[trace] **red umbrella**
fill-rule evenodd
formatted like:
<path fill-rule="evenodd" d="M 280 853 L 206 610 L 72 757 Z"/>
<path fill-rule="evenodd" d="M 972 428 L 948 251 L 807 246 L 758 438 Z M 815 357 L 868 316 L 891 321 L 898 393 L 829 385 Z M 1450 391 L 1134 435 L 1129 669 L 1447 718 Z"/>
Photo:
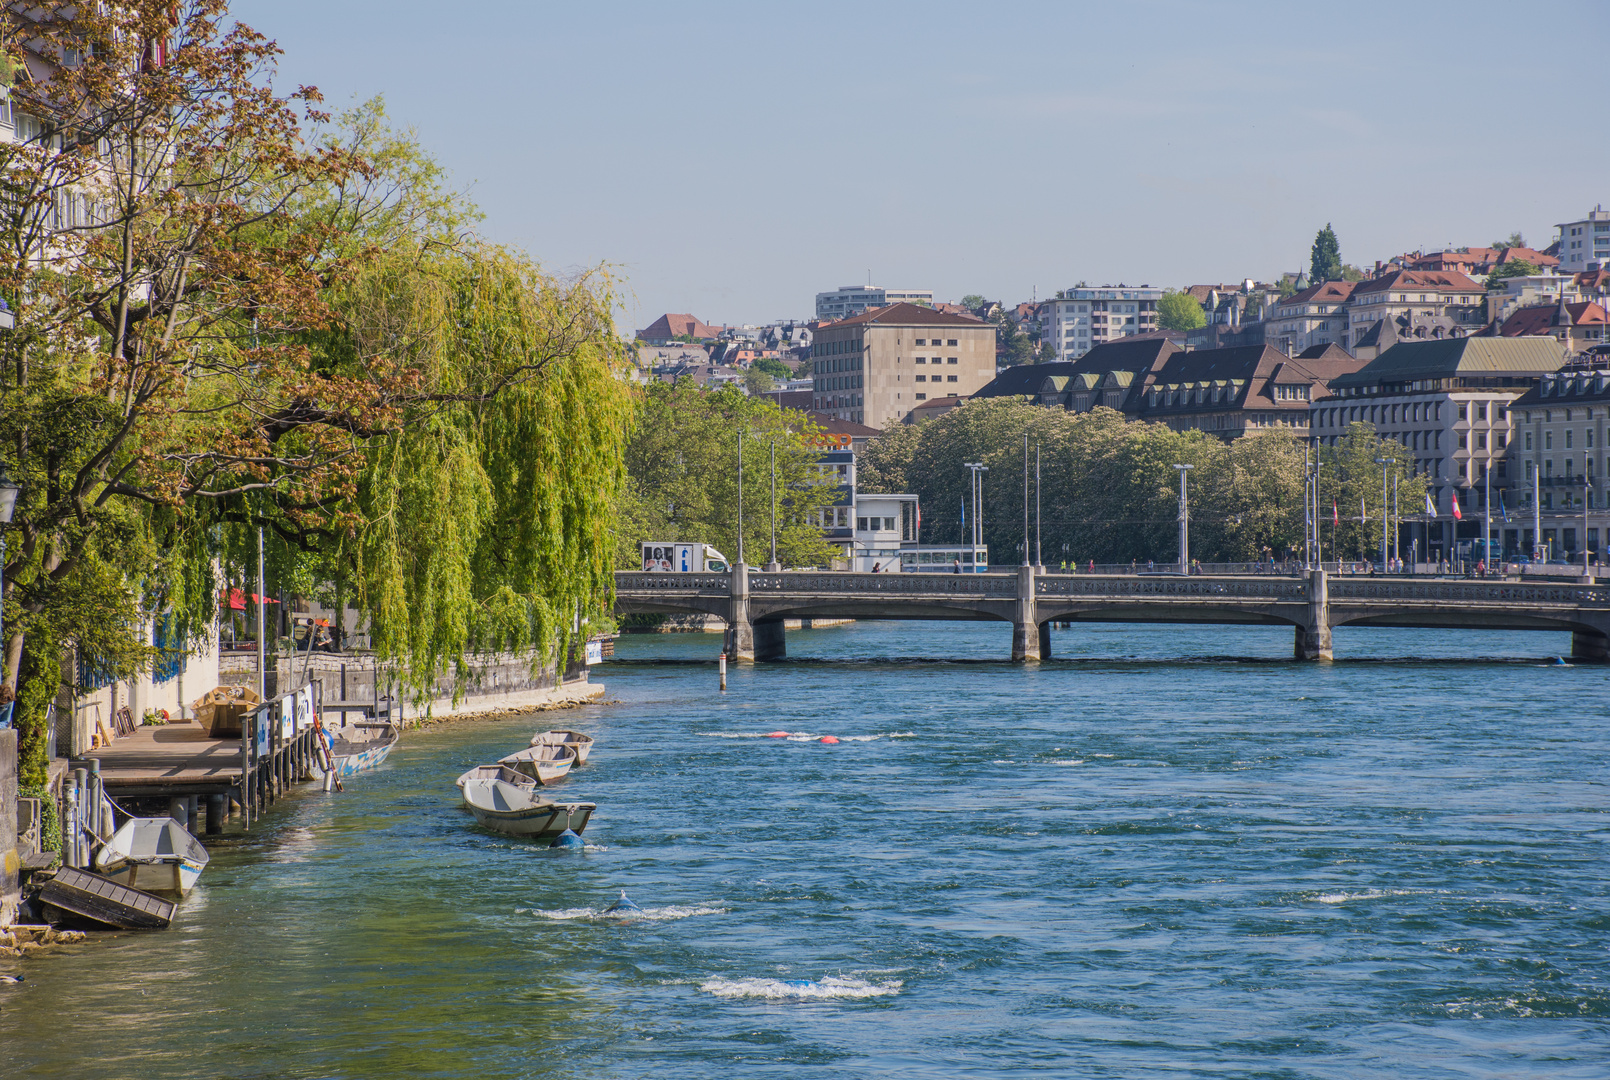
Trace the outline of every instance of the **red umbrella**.
<path fill-rule="evenodd" d="M 220 602 L 235 610 L 244 610 L 248 600 L 259 603 L 276 604 L 280 602 L 270 598 L 264 598 L 254 594 L 246 594 L 242 589 L 228 589 L 220 592 Z"/>

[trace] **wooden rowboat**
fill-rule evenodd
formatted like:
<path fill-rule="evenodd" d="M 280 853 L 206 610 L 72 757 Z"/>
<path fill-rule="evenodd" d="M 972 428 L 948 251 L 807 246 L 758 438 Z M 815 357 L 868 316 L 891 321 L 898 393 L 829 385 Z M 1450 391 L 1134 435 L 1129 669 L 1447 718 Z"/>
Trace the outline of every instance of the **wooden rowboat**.
<path fill-rule="evenodd" d="M 526 778 L 523 784 L 512 783 L 502 778 L 476 777 L 466 780 L 463 789 L 464 801 L 480 826 L 505 834 L 528 837 L 554 837 L 568 829 L 578 834 L 584 830 L 596 805 L 592 803 L 559 804 L 538 794 L 534 779 Z"/>
<path fill-rule="evenodd" d="M 540 785 L 548 786 L 562 781 L 577 762 L 578 754 L 574 746 L 565 744 L 543 744 L 529 747 L 499 760 L 500 764 L 534 777 Z"/>
<path fill-rule="evenodd" d="M 209 856 L 203 845 L 178 822 L 170 817 L 156 818 L 131 818 L 121 825 L 95 856 L 94 865 L 100 874 L 117 883 L 147 892 L 184 895 L 190 891 L 209 861 Z"/>
<path fill-rule="evenodd" d="M 581 766 L 586 765 L 594 741 L 592 737 L 578 732 L 566 730 L 551 730 L 534 735 L 529 743 L 533 747 L 548 745 L 565 745 L 573 747 L 576 752 L 576 765 Z"/>
<path fill-rule="evenodd" d="M 400 740 L 400 729 L 396 724 L 354 723 L 332 730 L 333 742 L 330 750 L 334 775 L 338 777 L 347 777 L 378 766 L 383 763 Z M 369 736 L 360 739 L 359 734 Z"/>
<path fill-rule="evenodd" d="M 477 766 L 460 775 L 455 783 L 461 792 L 470 779 L 499 779 L 518 785 L 531 785 L 535 778 L 505 765 L 496 764 Z"/>

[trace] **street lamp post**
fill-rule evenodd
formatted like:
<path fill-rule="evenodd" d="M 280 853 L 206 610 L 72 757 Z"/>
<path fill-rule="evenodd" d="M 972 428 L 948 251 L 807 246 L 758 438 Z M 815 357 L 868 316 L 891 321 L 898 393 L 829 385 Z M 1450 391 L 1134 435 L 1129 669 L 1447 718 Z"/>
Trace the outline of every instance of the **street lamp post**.
<path fill-rule="evenodd" d="M 982 462 L 963 463 L 970 471 L 970 490 L 974 511 L 971 537 L 972 549 L 972 563 L 974 572 L 978 572 L 978 551 L 982 535 L 980 513 L 982 474 L 989 469 Z"/>
<path fill-rule="evenodd" d="M 770 560 L 767 568 L 768 572 L 775 572 L 780 569 L 777 560 L 776 495 L 775 438 L 770 445 L 770 469 L 771 473 L 770 504 L 770 523 L 771 539 Z"/>
<path fill-rule="evenodd" d="M 1042 545 L 1042 511 L 1041 488 L 1041 452 L 1038 442 L 1035 448 L 1035 563 L 1038 573 L 1044 573 Z"/>
<path fill-rule="evenodd" d="M 5 565 L 7 528 L 12 520 L 17 499 L 20 492 L 20 486 L 10 479 L 2 464 L 0 464 L 0 682 L 4 681 L 4 661 L 8 655 L 7 642 L 3 628 L 3 608 L 5 593 L 4 569 Z"/>
<path fill-rule="evenodd" d="M 1378 458 L 1373 460 L 1382 466 L 1383 472 L 1383 501 L 1381 555 L 1381 568 L 1384 573 L 1389 565 L 1389 553 L 1388 538 L 1390 522 L 1388 495 L 1388 467 L 1396 464 L 1396 458 Z"/>
<path fill-rule="evenodd" d="M 1183 575 L 1189 573 L 1188 521 L 1189 523 L 1188 506 L 1187 472 L 1195 467 L 1191 464 L 1180 464 L 1176 463 L 1173 467 L 1180 472 L 1180 490 L 1178 519 L 1179 525 L 1179 549 L 1180 571 Z"/>
<path fill-rule="evenodd" d="M 1022 565 L 1030 565 L 1029 530 L 1029 436 L 1025 432 L 1023 440 L 1023 524 Z"/>

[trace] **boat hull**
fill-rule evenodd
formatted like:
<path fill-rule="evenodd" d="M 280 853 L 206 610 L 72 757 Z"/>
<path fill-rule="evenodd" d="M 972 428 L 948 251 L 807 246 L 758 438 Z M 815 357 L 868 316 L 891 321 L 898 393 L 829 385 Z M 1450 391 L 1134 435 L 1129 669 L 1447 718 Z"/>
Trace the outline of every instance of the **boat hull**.
<path fill-rule="evenodd" d="M 384 739 L 363 746 L 337 742 L 330 753 L 335 777 L 345 778 L 377 767 L 383 763 L 400 740 L 400 734 L 394 727 Z"/>
<path fill-rule="evenodd" d="M 150 893 L 184 895 L 192 889 L 210 859 L 205 849 L 179 822 L 167 818 L 131 818 L 122 825 L 96 855 L 94 863 L 97 872 L 118 884 Z"/>
<path fill-rule="evenodd" d="M 540 744 L 498 760 L 499 764 L 533 778 L 541 785 L 550 786 L 564 780 L 580 758 L 573 744 Z"/>
<path fill-rule="evenodd" d="M 596 806 L 591 803 L 558 803 L 535 794 L 535 786 L 491 779 L 471 779 L 464 784 L 464 803 L 480 826 L 507 835 L 535 838 L 556 836 L 568 829 L 579 834 L 585 829 Z"/>
<path fill-rule="evenodd" d="M 127 887 L 154 894 L 185 896 L 194 887 L 204 867 L 188 860 L 181 859 L 176 861 L 126 862 L 109 864 L 99 870 L 102 876 Z"/>
<path fill-rule="evenodd" d="M 586 766 L 593 743 L 593 738 L 578 732 L 566 730 L 552 730 L 533 735 L 529 746 L 558 745 L 571 747 L 576 753 L 575 765 Z"/>

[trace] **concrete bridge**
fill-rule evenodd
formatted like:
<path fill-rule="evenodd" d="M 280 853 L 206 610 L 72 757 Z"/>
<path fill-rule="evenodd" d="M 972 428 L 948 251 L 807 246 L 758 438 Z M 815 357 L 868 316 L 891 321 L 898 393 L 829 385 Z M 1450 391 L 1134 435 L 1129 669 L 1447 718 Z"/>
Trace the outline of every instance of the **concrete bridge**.
<path fill-rule="evenodd" d="M 727 651 L 736 660 L 771 660 L 786 655 L 783 619 L 838 617 L 868 619 L 1005 621 L 1013 625 L 1012 659 L 1026 662 L 1051 657 L 1050 623 L 1059 622 L 1150 622 L 1293 626 L 1295 657 L 1302 660 L 1331 659 L 1334 626 L 1571 631 L 1575 658 L 1600 661 L 1610 656 L 1610 587 L 1590 584 L 1546 584 L 1393 577 L 1346 577 L 1315 570 L 1303 576 L 1196 576 L 1072 575 L 1037 573 L 1025 565 L 1017 573 L 951 574 L 812 572 L 758 572 L 738 563 L 730 573 L 616 573 L 616 613 L 712 613 L 728 622 Z"/>

